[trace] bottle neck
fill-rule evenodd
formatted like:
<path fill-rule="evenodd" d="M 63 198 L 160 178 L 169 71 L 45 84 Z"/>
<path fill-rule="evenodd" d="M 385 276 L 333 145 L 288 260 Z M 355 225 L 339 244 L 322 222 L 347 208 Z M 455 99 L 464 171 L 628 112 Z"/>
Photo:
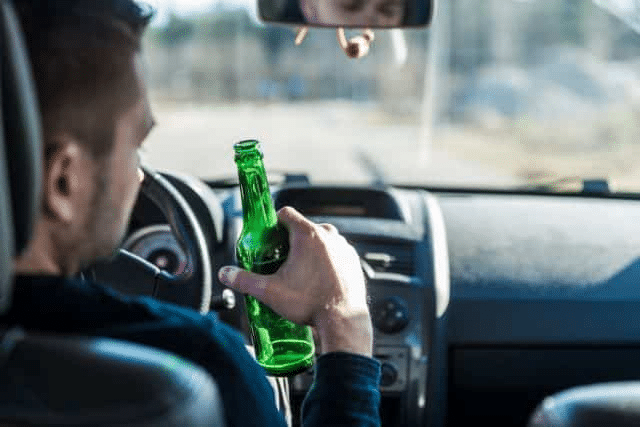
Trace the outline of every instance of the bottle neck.
<path fill-rule="evenodd" d="M 277 217 L 271 196 L 270 190 L 266 176 L 264 164 L 260 156 L 256 156 L 249 159 L 242 159 L 237 162 L 243 213 L 243 220 L 246 227 L 259 226 L 269 228 L 274 227 L 277 223 Z"/>

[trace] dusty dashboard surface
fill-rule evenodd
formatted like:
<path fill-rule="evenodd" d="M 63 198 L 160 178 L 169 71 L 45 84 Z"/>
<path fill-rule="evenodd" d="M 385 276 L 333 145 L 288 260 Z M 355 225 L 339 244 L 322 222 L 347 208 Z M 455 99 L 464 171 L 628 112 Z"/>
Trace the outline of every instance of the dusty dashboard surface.
<path fill-rule="evenodd" d="M 633 200 L 572 196 L 461 194 L 440 194 L 438 198 L 444 215 L 449 243 L 452 298 L 448 315 L 448 426 L 464 426 L 480 422 L 495 426 L 525 425 L 531 413 L 544 397 L 573 386 L 600 382 L 637 379 L 640 375 L 637 362 L 640 350 L 640 202 Z"/>

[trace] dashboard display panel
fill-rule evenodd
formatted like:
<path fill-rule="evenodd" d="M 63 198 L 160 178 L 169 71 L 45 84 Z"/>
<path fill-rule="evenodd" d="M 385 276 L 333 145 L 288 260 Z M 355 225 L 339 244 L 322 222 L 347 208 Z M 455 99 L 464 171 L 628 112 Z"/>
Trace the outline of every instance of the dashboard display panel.
<path fill-rule="evenodd" d="M 391 194 L 383 190 L 364 188 L 336 188 L 314 187 L 306 187 L 302 188 L 284 188 L 276 193 L 274 199 L 275 204 L 278 209 L 284 206 L 292 206 L 305 215 L 312 216 L 333 216 L 390 219 L 399 220 L 403 219 L 399 206 Z"/>
<path fill-rule="evenodd" d="M 331 216 L 354 217 L 367 217 L 367 210 L 365 206 L 342 205 L 327 205 L 325 206 L 311 206 L 304 208 L 302 213 L 309 216 Z"/>

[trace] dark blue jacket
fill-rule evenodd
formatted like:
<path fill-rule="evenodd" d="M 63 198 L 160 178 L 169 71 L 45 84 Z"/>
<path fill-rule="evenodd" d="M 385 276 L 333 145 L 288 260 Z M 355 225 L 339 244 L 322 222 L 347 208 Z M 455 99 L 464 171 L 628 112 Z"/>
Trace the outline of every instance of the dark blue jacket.
<path fill-rule="evenodd" d="M 143 297 L 127 297 L 97 284 L 51 276 L 20 276 L 15 279 L 12 307 L 6 315 L 0 317 L 0 325 L 18 325 L 28 331 L 110 337 L 134 342 L 170 351 L 205 368 L 217 382 L 222 396 L 228 427 L 253 426 L 285 426 L 285 420 L 276 407 L 273 390 L 266 377 L 266 373 L 246 350 L 243 338 L 236 330 L 219 320 L 215 312 L 203 316 L 191 310 Z M 357 426 L 378 427 L 380 423 L 379 413 L 380 397 L 379 389 L 380 365 L 376 360 L 358 355 L 336 352 L 322 355 L 317 359 L 314 382 L 302 405 L 302 422 L 304 427 L 321 426 Z"/>

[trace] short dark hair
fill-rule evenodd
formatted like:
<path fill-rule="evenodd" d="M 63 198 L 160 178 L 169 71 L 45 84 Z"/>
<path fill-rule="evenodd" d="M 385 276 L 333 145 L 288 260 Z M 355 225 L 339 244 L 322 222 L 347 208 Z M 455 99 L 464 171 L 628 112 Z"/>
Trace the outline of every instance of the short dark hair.
<path fill-rule="evenodd" d="M 140 5 L 132 0 L 14 0 L 23 28 L 33 71 L 42 117 L 46 154 L 55 149 L 53 137 L 57 132 L 69 133 L 88 149 L 97 159 L 111 152 L 117 118 L 139 99 L 140 89 L 136 79 L 133 57 L 140 49 L 142 34 L 152 16 L 152 9 Z"/>

